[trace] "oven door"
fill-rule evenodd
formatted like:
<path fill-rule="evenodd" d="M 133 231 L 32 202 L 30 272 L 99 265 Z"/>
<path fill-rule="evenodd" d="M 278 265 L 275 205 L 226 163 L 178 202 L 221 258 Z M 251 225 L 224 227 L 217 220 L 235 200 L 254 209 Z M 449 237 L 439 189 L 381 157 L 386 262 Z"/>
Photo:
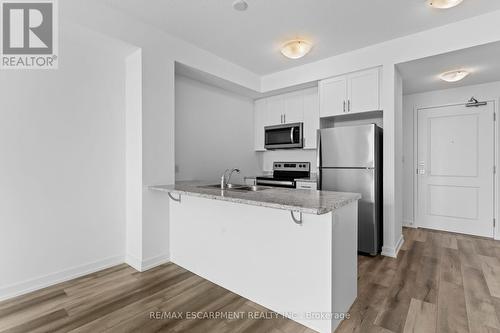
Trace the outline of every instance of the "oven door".
<path fill-rule="evenodd" d="M 267 178 L 261 178 L 257 177 L 256 182 L 257 185 L 269 186 L 274 187 L 293 188 L 297 187 L 295 181 L 291 180 L 279 180 Z"/>
<path fill-rule="evenodd" d="M 284 149 L 299 148 L 303 148 L 303 123 L 295 123 L 293 124 L 286 124 L 273 126 L 269 126 L 265 127 L 265 149 Z"/>

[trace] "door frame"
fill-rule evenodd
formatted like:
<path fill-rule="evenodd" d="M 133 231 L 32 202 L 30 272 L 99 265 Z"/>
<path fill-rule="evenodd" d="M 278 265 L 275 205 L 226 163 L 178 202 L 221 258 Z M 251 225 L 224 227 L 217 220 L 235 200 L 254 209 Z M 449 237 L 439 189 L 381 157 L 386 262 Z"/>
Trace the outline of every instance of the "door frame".
<path fill-rule="evenodd" d="M 493 238 L 496 240 L 500 240 L 500 223 L 499 219 L 500 193 L 500 179 L 499 175 L 500 149 L 499 135 L 500 129 L 499 108 L 500 98 L 487 98 L 483 100 L 489 103 L 493 103 L 494 116 L 496 120 L 494 123 L 494 158 L 496 169 L 494 176 L 493 191 L 493 206 L 494 208 L 493 217 L 496 221 L 496 225 L 493 228 Z M 414 105 L 413 110 L 413 158 L 412 163 L 413 185 L 413 219 L 415 228 L 420 228 L 421 225 L 417 211 L 418 203 L 418 176 L 416 173 L 416 162 L 418 159 L 418 131 L 419 127 L 418 118 L 418 111 L 445 107 L 466 105 L 465 101 L 456 103 L 447 103 L 443 104 L 422 106 Z"/>

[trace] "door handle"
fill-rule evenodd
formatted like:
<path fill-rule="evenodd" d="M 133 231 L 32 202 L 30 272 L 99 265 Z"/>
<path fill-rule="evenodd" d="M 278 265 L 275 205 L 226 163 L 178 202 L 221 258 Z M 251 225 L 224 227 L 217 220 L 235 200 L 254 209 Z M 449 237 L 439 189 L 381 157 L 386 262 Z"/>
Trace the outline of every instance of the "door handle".
<path fill-rule="evenodd" d="M 349 99 L 348 101 L 348 111 L 349 113 L 351 109 L 350 104 L 351 104 Z"/>
<path fill-rule="evenodd" d="M 346 112 L 346 102 L 344 99 L 343 104 L 343 112 Z"/>
<path fill-rule="evenodd" d="M 280 124 L 283 124 L 283 114 L 281 114 L 280 117 Z"/>
<path fill-rule="evenodd" d="M 283 123 L 286 123 L 286 114 L 283 114 L 283 119 L 284 119 Z"/>

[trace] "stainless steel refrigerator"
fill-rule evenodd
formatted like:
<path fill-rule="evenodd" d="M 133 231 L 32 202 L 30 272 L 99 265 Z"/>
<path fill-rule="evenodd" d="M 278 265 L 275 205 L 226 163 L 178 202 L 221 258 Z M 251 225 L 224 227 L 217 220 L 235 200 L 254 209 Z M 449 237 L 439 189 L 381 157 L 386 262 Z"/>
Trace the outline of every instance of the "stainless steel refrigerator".
<path fill-rule="evenodd" d="M 318 130 L 318 185 L 321 190 L 361 193 L 362 197 L 358 204 L 358 251 L 372 255 L 376 255 L 381 251 L 382 243 L 382 138 L 382 129 L 373 124 L 370 125 L 340 127 Z"/>

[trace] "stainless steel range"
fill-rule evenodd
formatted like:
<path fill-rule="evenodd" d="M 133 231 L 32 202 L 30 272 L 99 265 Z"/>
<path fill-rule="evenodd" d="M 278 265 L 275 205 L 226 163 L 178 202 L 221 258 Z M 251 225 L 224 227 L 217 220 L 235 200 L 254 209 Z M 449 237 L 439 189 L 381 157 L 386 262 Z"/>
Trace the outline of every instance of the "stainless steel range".
<path fill-rule="evenodd" d="M 278 187 L 291 188 L 295 188 L 296 184 L 295 180 L 297 179 L 310 177 L 310 162 L 273 162 L 273 174 L 268 176 L 256 177 L 256 184 L 261 185 Z"/>

